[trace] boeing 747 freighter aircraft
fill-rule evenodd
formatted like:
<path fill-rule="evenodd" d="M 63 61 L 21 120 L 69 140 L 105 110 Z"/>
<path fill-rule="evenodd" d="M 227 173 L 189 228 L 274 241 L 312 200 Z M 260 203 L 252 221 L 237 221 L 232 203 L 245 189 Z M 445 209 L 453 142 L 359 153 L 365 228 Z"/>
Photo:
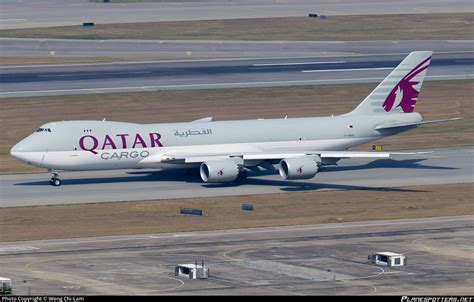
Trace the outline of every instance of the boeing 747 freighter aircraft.
<path fill-rule="evenodd" d="M 150 168 L 162 169 L 199 167 L 202 180 L 209 183 L 222 183 L 233 182 L 249 170 L 274 169 L 276 164 L 283 179 L 312 179 L 320 170 L 320 166 L 335 164 L 342 158 L 364 157 L 373 158 L 389 157 L 393 153 L 383 152 L 358 152 L 344 151 L 349 148 L 388 136 L 400 133 L 424 124 L 445 121 L 454 119 L 423 121 L 422 116 L 414 110 L 423 81 L 431 60 L 432 51 L 418 51 L 410 53 L 352 112 L 338 116 L 257 120 L 214 121 L 210 118 L 184 123 L 154 124 L 140 124 L 106 121 L 66 121 L 47 123 L 12 148 L 11 155 L 28 164 L 46 168 L 52 173 L 51 184 L 58 187 L 61 183 L 58 172 L 64 170 L 90 170 Z"/>

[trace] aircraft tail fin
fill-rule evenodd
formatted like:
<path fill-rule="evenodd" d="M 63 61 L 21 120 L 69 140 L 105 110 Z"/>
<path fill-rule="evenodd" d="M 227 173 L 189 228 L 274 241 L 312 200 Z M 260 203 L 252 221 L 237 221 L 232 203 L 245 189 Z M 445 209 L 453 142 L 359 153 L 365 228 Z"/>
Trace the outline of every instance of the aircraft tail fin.
<path fill-rule="evenodd" d="M 416 51 L 411 53 L 349 114 L 365 115 L 382 114 L 405 113 L 413 112 L 415 107 L 416 102 L 428 68 L 432 57 L 432 51 Z"/>

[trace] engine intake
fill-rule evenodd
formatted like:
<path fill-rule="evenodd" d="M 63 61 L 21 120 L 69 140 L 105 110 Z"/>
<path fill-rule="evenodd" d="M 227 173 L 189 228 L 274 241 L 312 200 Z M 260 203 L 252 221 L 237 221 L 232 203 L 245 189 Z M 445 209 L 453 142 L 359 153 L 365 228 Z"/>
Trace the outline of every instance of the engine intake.
<path fill-rule="evenodd" d="M 280 176 L 284 179 L 292 180 L 295 179 L 309 179 L 314 177 L 318 173 L 321 160 L 318 156 L 301 156 L 303 157 L 286 158 L 281 160 L 279 170 Z"/>
<path fill-rule="evenodd" d="M 239 165 L 235 161 L 228 159 L 224 160 L 219 160 L 203 162 L 200 167 L 200 174 L 203 181 L 207 183 L 223 183 L 232 182 L 236 180 L 239 175 Z"/>

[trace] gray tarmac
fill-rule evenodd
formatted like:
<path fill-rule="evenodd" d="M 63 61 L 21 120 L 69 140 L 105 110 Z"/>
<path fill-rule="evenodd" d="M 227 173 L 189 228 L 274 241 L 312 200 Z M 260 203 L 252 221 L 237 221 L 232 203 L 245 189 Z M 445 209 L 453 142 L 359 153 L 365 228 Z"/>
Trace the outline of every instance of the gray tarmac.
<path fill-rule="evenodd" d="M 278 1 L 270 0 L 197 1 L 193 0 L 189 1 L 178 0 L 153 3 L 92 3 L 85 0 L 1 0 L 0 29 L 46 27 L 70 25 L 79 25 L 85 22 L 94 22 L 98 24 L 195 20 L 222 19 L 259 18 L 301 16 L 306 16 L 310 13 L 316 13 L 330 16 L 335 15 L 399 14 L 442 13 L 472 12 L 474 9 L 471 0 L 459 0 L 455 1 L 443 0 L 397 0 L 382 1 L 368 0 L 349 0 L 341 1 L 307 0 Z"/>
<path fill-rule="evenodd" d="M 14 294 L 23 295 L 93 295 L 98 294 L 113 295 L 117 294 L 134 295 L 245 295 L 385 295 L 471 295 L 474 272 L 473 239 L 474 215 L 344 223 L 179 233 L 154 234 L 0 243 L 1 275 L 12 279 Z M 404 253 L 408 260 L 407 266 L 395 268 L 367 264 L 367 254 L 381 251 Z M 204 261 L 209 268 L 211 276 L 206 280 L 192 280 L 174 276 L 174 265 Z"/>
<path fill-rule="evenodd" d="M 305 57 L 220 59 L 173 61 L 102 63 L 11 66 L 1 66 L 0 87 L 0 97 L 17 97 L 95 93 L 195 89 L 307 85 L 380 82 L 412 49 L 435 50 L 427 80 L 471 79 L 474 75 L 473 68 L 474 56 L 472 41 L 465 41 L 442 43 L 438 40 L 438 47 L 433 42 L 419 41 L 407 43 L 390 53 L 386 51 L 390 44 L 399 44 L 388 42 L 362 42 L 344 43 L 309 43 L 305 46 L 321 50 L 324 45 L 331 45 L 332 49 L 324 50 L 332 53 L 345 50 L 347 55 L 333 55 Z M 252 45 L 265 48 L 271 48 L 273 43 Z M 225 45 L 243 47 L 246 43 L 229 43 Z M 346 52 L 358 52 L 357 56 Z M 197 43 L 195 47 L 202 47 L 201 43 Z"/>
<path fill-rule="evenodd" d="M 168 57 L 186 58 L 191 60 L 195 58 L 216 58 L 220 59 L 239 58 L 294 58 L 369 55 L 394 54 L 404 54 L 413 51 L 431 50 L 437 53 L 444 52 L 474 52 L 474 40 L 404 40 L 362 41 L 254 41 L 220 40 L 101 40 L 56 39 L 11 38 L 0 38 L 0 47 L 2 56 L 29 57 L 45 57 L 49 56 L 66 57 L 99 57 L 103 58 L 112 57 Z"/>
<path fill-rule="evenodd" d="M 86 172 L 64 172 L 60 174 L 64 184 L 60 187 L 52 187 L 49 183 L 49 173 L 0 175 L 1 195 L 0 207 L 13 207 L 123 201 L 224 196 L 230 196 L 277 193 L 286 193 L 306 191 L 373 189 L 384 188 L 395 191 L 405 191 L 396 187 L 407 186 L 445 184 L 474 182 L 474 147 L 448 148 L 430 149 L 435 153 L 397 156 L 389 159 L 347 159 L 340 162 L 339 166 L 327 167 L 313 179 L 289 181 L 284 180 L 277 174 L 266 172 L 257 173 L 251 172 L 246 180 L 235 184 L 219 185 L 203 183 L 198 175 L 189 175 L 183 171 L 121 170 Z"/>

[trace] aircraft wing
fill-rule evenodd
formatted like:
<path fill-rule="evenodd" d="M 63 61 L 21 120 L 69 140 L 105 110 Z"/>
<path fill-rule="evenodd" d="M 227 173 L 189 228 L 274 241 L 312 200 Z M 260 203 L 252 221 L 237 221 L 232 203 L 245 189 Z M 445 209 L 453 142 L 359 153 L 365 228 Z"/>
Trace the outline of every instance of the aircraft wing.
<path fill-rule="evenodd" d="M 433 152 L 370 152 L 348 151 L 309 151 L 307 152 L 275 153 L 255 152 L 246 153 L 220 154 L 216 153 L 210 154 L 188 153 L 162 154 L 153 155 L 145 159 L 140 163 L 156 163 L 160 162 L 167 163 L 201 163 L 207 161 L 228 159 L 231 158 L 244 160 L 280 160 L 285 158 L 305 156 L 318 156 L 321 158 L 336 158 L 340 159 L 345 158 L 388 158 L 393 155 L 411 155 L 431 153 Z"/>
<path fill-rule="evenodd" d="M 244 155 L 242 159 L 253 160 L 262 159 L 260 160 L 269 159 L 281 159 L 290 157 L 307 156 L 316 155 L 322 158 L 387 158 L 393 155 L 408 155 L 419 154 L 422 152 L 370 152 L 348 151 L 309 151 L 311 152 L 300 153 L 260 154 L 252 154 Z M 428 153 L 427 151 L 422 153 Z"/>

